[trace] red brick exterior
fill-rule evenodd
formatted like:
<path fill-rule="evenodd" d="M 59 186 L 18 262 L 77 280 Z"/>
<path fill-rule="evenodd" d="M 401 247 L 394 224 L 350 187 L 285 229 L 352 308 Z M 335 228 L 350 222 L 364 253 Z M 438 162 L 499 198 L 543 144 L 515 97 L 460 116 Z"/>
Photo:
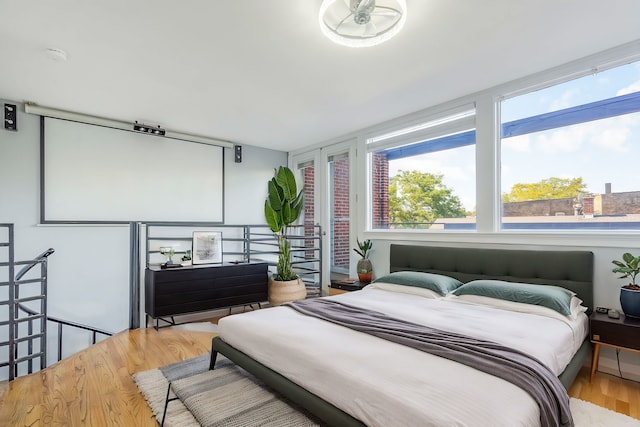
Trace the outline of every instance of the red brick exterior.
<path fill-rule="evenodd" d="M 332 239 L 331 244 L 332 251 L 331 256 L 332 266 L 342 268 L 348 270 L 349 266 L 350 246 L 349 238 L 350 224 L 350 200 L 349 202 L 350 189 L 349 174 L 350 176 L 349 158 L 345 158 L 332 162 L 333 169 L 331 174 L 333 194 L 331 196 L 331 231 L 330 235 Z"/>
<path fill-rule="evenodd" d="M 313 236 L 315 220 L 315 166 L 309 166 L 302 169 L 304 184 L 304 217 L 303 215 L 304 233 L 305 236 Z M 314 250 L 305 251 L 305 258 L 312 259 L 315 257 L 319 257 L 320 254 L 314 254 Z M 307 239 L 304 243 L 305 248 L 312 248 L 316 245 L 313 239 Z"/>
<path fill-rule="evenodd" d="M 503 217 L 532 216 L 551 216 L 562 214 L 567 216 L 576 215 L 607 215 L 640 214 L 640 191 L 631 191 L 633 192 L 610 193 L 591 195 L 585 195 L 579 200 L 572 198 L 566 198 L 503 203 Z M 576 211 L 576 203 L 580 203 L 581 207 Z"/>
<path fill-rule="evenodd" d="M 389 183 L 389 175 L 388 162 L 385 154 L 377 153 L 372 153 L 372 177 L 371 181 L 372 193 L 372 197 L 371 201 L 372 205 L 372 229 L 389 229 L 389 195 L 388 191 Z"/>

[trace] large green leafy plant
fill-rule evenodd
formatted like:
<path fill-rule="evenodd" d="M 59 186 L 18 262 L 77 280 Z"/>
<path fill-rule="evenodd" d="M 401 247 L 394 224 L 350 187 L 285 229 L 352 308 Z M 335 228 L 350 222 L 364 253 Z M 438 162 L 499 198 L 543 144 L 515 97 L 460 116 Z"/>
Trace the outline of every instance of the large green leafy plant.
<path fill-rule="evenodd" d="M 287 228 L 297 220 L 302 210 L 304 202 L 303 189 L 298 194 L 294 173 L 287 167 L 281 166 L 276 172 L 274 177 L 268 183 L 268 196 L 265 202 L 264 212 L 267 223 L 277 238 L 279 250 L 277 268 L 277 274 L 272 278 L 279 281 L 285 281 L 294 280 L 298 277 L 293 270 L 291 259 L 291 252 L 290 243 L 287 237 Z"/>

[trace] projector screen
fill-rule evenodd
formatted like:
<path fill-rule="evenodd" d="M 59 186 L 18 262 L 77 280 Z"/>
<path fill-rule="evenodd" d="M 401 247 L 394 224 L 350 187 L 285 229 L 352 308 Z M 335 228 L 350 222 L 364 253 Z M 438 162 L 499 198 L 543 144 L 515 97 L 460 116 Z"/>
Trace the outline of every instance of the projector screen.
<path fill-rule="evenodd" d="M 224 153 L 222 147 L 190 142 L 111 128 L 45 117 L 41 152 L 41 222 L 104 222 L 201 221 L 222 223 L 224 219 Z"/>

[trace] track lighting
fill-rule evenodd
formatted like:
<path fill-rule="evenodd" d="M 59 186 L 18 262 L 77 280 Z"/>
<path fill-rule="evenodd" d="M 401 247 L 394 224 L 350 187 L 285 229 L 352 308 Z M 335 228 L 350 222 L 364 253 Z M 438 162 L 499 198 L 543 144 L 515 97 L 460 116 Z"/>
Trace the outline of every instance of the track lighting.
<path fill-rule="evenodd" d="M 136 123 L 132 125 L 130 122 L 116 120 L 63 110 L 40 106 L 33 103 L 26 103 L 24 107 L 26 113 L 72 121 L 130 131 L 143 131 L 135 128 L 137 126 L 144 127 L 150 129 L 153 127 Z M 162 129 L 158 126 L 155 130 L 162 133 L 154 133 L 157 135 L 161 135 L 168 138 L 229 148 L 233 148 L 234 144 L 228 141 L 168 130 Z"/>
<path fill-rule="evenodd" d="M 164 136 L 166 132 L 165 129 L 161 128 L 159 125 L 156 127 L 151 126 L 139 123 L 136 121 L 133 126 L 133 130 L 138 132 L 147 133 L 160 136 Z"/>

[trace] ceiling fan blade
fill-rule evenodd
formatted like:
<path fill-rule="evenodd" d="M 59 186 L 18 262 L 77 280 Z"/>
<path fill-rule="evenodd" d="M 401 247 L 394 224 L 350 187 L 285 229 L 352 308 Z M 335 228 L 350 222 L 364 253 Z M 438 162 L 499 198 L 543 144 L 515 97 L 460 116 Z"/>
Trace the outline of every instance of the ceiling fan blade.
<path fill-rule="evenodd" d="M 394 17 L 398 15 L 399 15 L 399 13 L 395 11 L 375 11 L 369 14 L 372 16 L 389 16 Z"/>
<path fill-rule="evenodd" d="M 365 25 L 364 26 L 363 36 L 366 37 L 373 37 L 377 35 L 377 28 L 373 21 L 371 21 Z"/>
<path fill-rule="evenodd" d="M 385 6 L 376 6 L 374 10 L 370 14 L 383 15 L 387 14 L 390 16 L 401 15 L 402 13 L 401 11 L 393 7 Z"/>

